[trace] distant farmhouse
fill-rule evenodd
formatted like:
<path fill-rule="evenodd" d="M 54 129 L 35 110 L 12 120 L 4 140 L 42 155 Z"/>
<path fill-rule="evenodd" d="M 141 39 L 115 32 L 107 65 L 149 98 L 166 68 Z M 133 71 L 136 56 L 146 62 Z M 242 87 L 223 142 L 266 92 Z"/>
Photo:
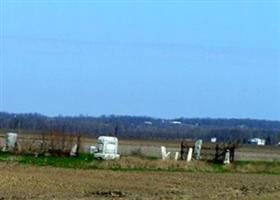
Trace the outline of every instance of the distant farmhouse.
<path fill-rule="evenodd" d="M 217 138 L 216 137 L 212 137 L 211 139 L 211 143 L 216 143 L 217 142 Z"/>
<path fill-rule="evenodd" d="M 183 123 L 180 121 L 173 121 L 170 123 L 177 125 L 179 125 Z"/>
<path fill-rule="evenodd" d="M 250 138 L 248 142 L 251 144 L 259 145 L 264 146 L 266 141 L 264 140 L 266 139 L 255 138 L 251 138 L 251 140 Z"/>

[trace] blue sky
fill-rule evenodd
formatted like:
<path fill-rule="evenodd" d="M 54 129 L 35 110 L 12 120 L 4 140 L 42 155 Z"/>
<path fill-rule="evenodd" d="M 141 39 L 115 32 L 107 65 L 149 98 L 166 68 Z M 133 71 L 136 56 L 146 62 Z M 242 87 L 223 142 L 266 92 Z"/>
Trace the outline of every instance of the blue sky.
<path fill-rule="evenodd" d="M 73 115 L 86 114 L 96 116 L 103 114 L 132 115 L 141 115 L 168 118 L 180 117 L 245 118 L 270 119 L 280 120 L 280 3 L 276 1 L 138 1 L 44 1 L 29 1 L 1 0 L 1 11 L 1 110 L 11 112 L 37 112 L 48 115 Z"/>

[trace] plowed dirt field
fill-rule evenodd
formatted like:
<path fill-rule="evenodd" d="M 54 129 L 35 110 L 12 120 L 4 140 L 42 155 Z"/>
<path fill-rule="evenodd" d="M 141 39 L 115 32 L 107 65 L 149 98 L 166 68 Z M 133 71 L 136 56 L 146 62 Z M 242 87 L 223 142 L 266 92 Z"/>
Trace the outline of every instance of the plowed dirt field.
<path fill-rule="evenodd" d="M 13 199 L 74 199 L 87 200 L 92 199 L 101 200 L 114 199 L 133 200 L 152 199 L 156 200 L 165 199 L 199 199 L 203 200 L 212 199 L 263 199 L 280 199 L 280 175 L 242 174 L 218 173 L 199 173 L 177 172 L 142 172 L 99 170 L 88 170 L 68 169 L 49 167 L 40 167 L 16 164 L 12 164 L 0 163 L 0 200 Z"/>

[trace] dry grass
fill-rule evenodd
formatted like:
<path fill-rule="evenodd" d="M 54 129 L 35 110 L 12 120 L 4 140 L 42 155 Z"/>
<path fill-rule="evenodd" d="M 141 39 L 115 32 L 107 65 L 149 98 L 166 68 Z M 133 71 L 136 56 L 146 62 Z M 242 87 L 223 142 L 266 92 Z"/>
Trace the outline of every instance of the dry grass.
<path fill-rule="evenodd" d="M 104 162 L 101 163 L 100 167 L 106 169 L 114 169 L 135 170 L 146 170 L 144 171 L 151 170 L 157 170 L 162 171 L 160 170 L 169 171 L 199 171 L 197 170 L 204 171 L 209 171 L 209 172 L 213 171 L 213 167 L 209 164 L 205 162 L 201 161 L 195 161 L 188 163 L 186 161 L 182 161 L 166 160 L 165 161 L 157 159 L 147 159 L 139 157 L 135 157 L 127 156 L 128 157 L 123 157 L 119 160 L 108 161 Z"/>
<path fill-rule="evenodd" d="M 160 150 L 160 146 L 166 146 L 168 152 L 169 150 L 174 158 L 175 151 L 180 151 L 180 141 L 158 140 L 125 140 L 119 139 L 119 151 L 121 155 L 127 155 L 127 156 L 131 155 L 140 154 L 143 156 L 161 157 Z M 264 146 L 265 147 L 251 146 L 244 145 L 236 150 L 236 160 L 265 161 L 276 161 L 274 160 L 280 161 L 280 147 Z M 33 141 L 33 146 L 26 144 L 21 145 L 29 148 L 26 149 L 33 149 L 39 145 L 39 140 L 41 140 L 41 135 L 27 134 L 21 134 L 18 138 L 24 142 L 24 138 L 28 138 L 28 140 Z M 90 146 L 96 144 L 96 138 L 92 137 L 83 136 L 81 139 L 81 152 L 87 152 Z M 0 133 L 0 147 L 3 147 L 4 143 L 4 133 Z"/>
<path fill-rule="evenodd" d="M 280 198 L 280 177 L 275 175 L 237 174 L 195 173 L 167 172 L 147 172 L 137 171 L 137 172 L 98 170 L 80 170 L 45 167 L 39 167 L 0 163 L 1 172 L 0 175 L 0 199 L 51 199 L 64 200 L 68 199 L 85 200 L 93 199 L 100 200 L 118 199 L 123 200 L 146 200 L 151 199 L 155 200 L 174 199 L 186 199 L 203 200 L 207 199 L 212 200 L 216 199 L 231 200 L 235 199 L 246 200 L 254 199 L 258 200 L 265 199 L 275 200 Z"/>

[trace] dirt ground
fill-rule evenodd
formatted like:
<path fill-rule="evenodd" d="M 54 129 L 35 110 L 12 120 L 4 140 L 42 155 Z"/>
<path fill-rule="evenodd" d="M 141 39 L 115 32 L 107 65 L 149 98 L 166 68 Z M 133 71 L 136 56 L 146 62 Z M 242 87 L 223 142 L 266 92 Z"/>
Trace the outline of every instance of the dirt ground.
<path fill-rule="evenodd" d="M 127 200 L 137 200 L 152 199 L 156 200 L 165 199 L 229 199 L 280 199 L 280 175 L 236 174 L 194 173 L 166 172 L 128 172 L 104 170 L 86 170 L 68 169 L 48 167 L 39 167 L 15 164 L 0 163 L 0 200 L 13 199 L 72 199 L 87 200 L 91 199 L 102 200 L 114 199 Z"/>

